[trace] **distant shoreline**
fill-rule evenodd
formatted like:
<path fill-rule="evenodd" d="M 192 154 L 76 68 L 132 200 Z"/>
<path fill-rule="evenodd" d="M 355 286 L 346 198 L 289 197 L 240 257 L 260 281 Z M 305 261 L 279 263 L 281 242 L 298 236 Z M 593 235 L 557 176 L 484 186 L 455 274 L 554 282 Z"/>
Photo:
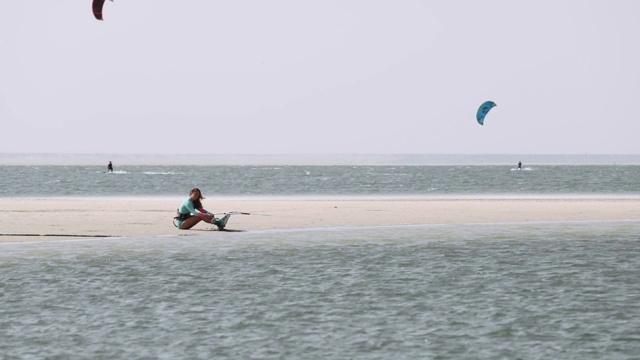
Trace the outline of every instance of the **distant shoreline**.
<path fill-rule="evenodd" d="M 88 154 L 0 153 L 0 165 L 13 166 L 45 166 L 49 165 L 78 166 L 106 166 L 109 161 L 113 162 L 115 167 L 140 165 L 161 166 L 241 166 L 245 165 L 252 166 L 324 165 L 331 166 L 373 166 L 377 165 L 384 166 L 414 166 L 497 165 L 513 166 L 522 161 L 523 166 L 540 165 L 640 165 L 640 154 L 308 154 L 304 155 L 278 154 L 259 155 L 255 154 L 156 154 Z"/>

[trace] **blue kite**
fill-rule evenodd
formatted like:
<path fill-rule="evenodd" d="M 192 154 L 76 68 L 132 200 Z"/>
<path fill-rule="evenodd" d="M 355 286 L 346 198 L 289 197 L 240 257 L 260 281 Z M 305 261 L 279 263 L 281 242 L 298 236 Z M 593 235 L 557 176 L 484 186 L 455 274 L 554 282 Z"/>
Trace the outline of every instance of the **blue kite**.
<path fill-rule="evenodd" d="M 498 106 L 492 101 L 486 101 L 481 105 L 477 111 L 477 116 L 476 114 L 477 122 L 481 125 L 483 125 L 485 117 L 488 113 L 493 107 Z"/>

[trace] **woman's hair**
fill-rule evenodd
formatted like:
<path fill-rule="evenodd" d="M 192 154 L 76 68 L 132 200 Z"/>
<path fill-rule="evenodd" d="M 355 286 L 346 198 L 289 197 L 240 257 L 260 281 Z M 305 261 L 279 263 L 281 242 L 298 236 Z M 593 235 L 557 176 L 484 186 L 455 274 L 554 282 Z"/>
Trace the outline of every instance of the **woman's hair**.
<path fill-rule="evenodd" d="M 202 194 L 202 193 L 199 188 L 195 187 L 191 189 L 189 195 L 190 196 L 196 192 L 198 192 L 199 196 L 198 200 L 205 199 L 205 198 Z"/>

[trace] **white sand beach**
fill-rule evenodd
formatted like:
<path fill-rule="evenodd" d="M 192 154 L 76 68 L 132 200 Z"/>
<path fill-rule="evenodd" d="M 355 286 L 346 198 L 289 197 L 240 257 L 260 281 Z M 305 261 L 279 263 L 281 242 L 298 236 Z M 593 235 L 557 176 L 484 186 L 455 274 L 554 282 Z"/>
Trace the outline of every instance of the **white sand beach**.
<path fill-rule="evenodd" d="M 226 228 L 234 230 L 293 229 L 332 227 L 344 227 L 468 223 L 498 223 L 624 220 L 640 220 L 640 197 L 525 197 L 521 198 L 489 197 L 466 198 L 390 197 L 379 198 L 357 197 L 324 197 L 320 198 L 252 198 L 206 199 L 204 205 L 210 211 L 216 213 L 235 211 L 247 212 L 252 215 L 233 215 Z M 202 222 L 190 230 L 179 230 L 172 225 L 172 217 L 183 198 L 0 198 L 0 242 L 44 241 L 90 237 L 124 237 L 195 234 L 213 230 L 211 225 Z"/>

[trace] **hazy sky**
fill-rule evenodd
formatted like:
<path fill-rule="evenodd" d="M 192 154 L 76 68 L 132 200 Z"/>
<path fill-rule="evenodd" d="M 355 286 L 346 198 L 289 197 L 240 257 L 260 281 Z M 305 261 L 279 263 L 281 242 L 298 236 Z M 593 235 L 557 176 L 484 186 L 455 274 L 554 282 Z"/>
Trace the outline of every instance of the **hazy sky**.
<path fill-rule="evenodd" d="M 216 154 L 270 154 L 399 153 L 466 154 L 475 153 L 532 154 L 640 154 L 640 20 L 640 0 L 437 1 L 399 0 L 263 0 L 231 1 L 205 0 L 117 0 L 105 3 L 104 22 L 93 19 L 90 0 L 27 1 L 23 0 L 0 0 L 0 152 Z M 475 122 L 476 109 L 486 99 L 498 103 L 481 126 Z"/>

